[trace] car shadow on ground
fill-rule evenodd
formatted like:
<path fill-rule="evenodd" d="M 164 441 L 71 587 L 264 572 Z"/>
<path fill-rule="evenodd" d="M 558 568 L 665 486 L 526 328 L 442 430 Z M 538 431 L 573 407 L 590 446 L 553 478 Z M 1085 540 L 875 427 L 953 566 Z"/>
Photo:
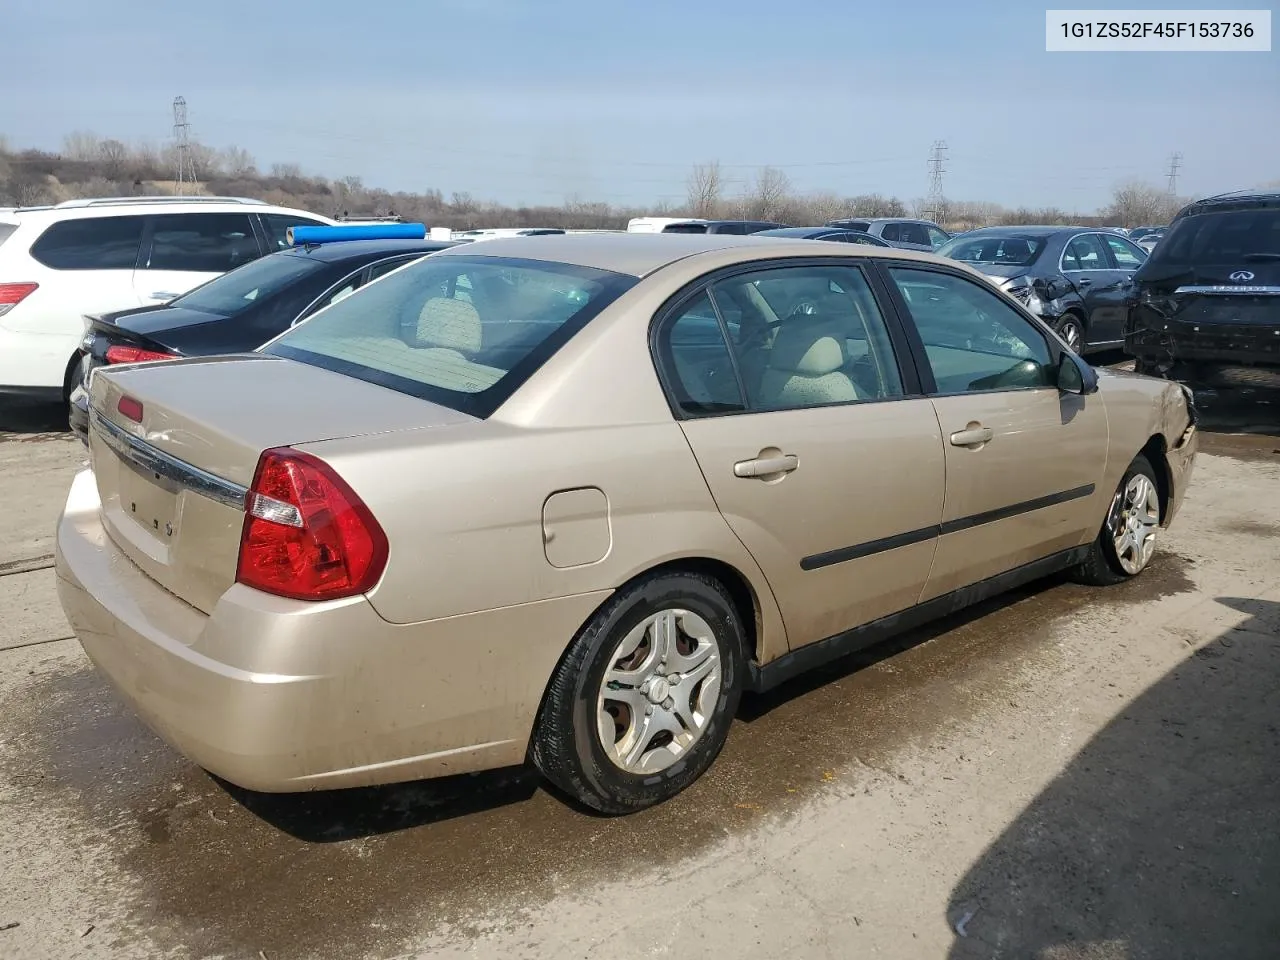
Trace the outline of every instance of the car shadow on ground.
<path fill-rule="evenodd" d="M 1058 960 L 1175 960 L 1179 958 L 1273 958 L 1280 949 L 1280 659 L 1280 602 L 1222 597 L 1217 602 L 1249 617 L 1202 647 L 1123 710 L 1072 761 L 987 850 L 953 891 L 946 919 L 958 933 L 950 960 L 1004 957 Z"/>
<path fill-rule="evenodd" d="M 66 407 L 61 404 L 40 403 L 21 401 L 13 402 L 0 400 L 0 434 L 8 433 L 21 435 L 57 433 L 66 433 L 69 429 Z"/>

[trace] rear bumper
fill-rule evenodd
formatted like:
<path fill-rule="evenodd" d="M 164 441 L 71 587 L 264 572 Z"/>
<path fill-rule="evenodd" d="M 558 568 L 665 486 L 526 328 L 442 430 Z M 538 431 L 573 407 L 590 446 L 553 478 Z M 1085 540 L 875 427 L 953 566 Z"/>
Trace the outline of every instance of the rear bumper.
<path fill-rule="evenodd" d="M 147 724 L 183 754 L 212 773 L 248 789 L 276 792 L 368 785 L 467 772 L 521 763 L 549 675 L 575 631 L 607 594 L 585 595 L 408 625 L 392 625 L 381 619 L 364 598 L 324 603 L 290 602 L 235 584 L 207 616 L 161 588 L 116 548 L 101 526 L 95 478 L 88 469 L 76 477 L 57 531 L 56 572 L 61 605 L 89 657 Z"/>

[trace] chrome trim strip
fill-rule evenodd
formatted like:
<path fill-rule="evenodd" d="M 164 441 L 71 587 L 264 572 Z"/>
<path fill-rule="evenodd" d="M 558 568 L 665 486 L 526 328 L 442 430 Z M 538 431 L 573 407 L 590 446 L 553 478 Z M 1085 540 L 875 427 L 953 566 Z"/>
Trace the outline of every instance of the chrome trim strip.
<path fill-rule="evenodd" d="M 113 423 L 97 410 L 91 410 L 91 422 L 105 443 L 124 460 L 140 468 L 158 475 L 184 488 L 207 498 L 239 510 L 244 510 L 248 488 L 216 476 L 170 455 L 131 435 L 119 426 Z"/>
<path fill-rule="evenodd" d="M 1238 295 L 1251 296 L 1255 295 L 1274 296 L 1280 295 L 1280 286 L 1274 285 L 1259 285 L 1255 286 L 1237 285 L 1184 285 L 1175 289 L 1174 295 L 1192 293 L 1222 295 Z"/>

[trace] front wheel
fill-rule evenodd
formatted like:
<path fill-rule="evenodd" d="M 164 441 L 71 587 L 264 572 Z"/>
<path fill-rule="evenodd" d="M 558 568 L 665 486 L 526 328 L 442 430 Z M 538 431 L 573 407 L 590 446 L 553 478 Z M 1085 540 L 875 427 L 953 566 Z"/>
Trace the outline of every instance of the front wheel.
<path fill-rule="evenodd" d="M 1113 497 L 1101 530 L 1086 559 L 1076 569 L 1076 580 L 1093 585 L 1110 585 L 1122 582 L 1139 574 L 1147 567 L 1154 554 L 1161 516 L 1160 500 L 1154 469 L 1144 455 L 1138 455 L 1126 471 Z"/>
<path fill-rule="evenodd" d="M 636 811 L 669 799 L 694 782 L 718 755 L 739 702 L 744 673 L 743 628 L 733 602 L 719 581 L 699 574 L 675 573 L 649 576 L 618 592 L 593 618 L 573 642 L 552 679 L 533 734 L 532 760 L 551 783 L 591 808 L 611 815 Z"/>

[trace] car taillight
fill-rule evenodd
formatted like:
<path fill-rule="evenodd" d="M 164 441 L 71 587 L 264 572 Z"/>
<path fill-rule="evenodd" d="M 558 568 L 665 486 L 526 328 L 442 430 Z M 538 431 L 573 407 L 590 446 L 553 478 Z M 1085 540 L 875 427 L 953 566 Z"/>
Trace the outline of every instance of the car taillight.
<path fill-rule="evenodd" d="M 389 554 L 385 533 L 362 501 L 328 464 L 309 454 L 287 448 L 275 448 L 262 453 L 247 497 L 236 578 L 237 582 L 271 594 L 302 600 L 330 600 L 358 595 L 372 589 L 382 574 Z"/>
<path fill-rule="evenodd" d="M 28 283 L 0 283 L 0 316 L 4 315 L 38 288 L 38 283 L 32 282 Z"/>
<path fill-rule="evenodd" d="M 176 355 L 170 353 L 151 350 L 129 345 L 111 345 L 106 352 L 105 357 L 107 364 L 133 363 L 177 359 Z"/>

